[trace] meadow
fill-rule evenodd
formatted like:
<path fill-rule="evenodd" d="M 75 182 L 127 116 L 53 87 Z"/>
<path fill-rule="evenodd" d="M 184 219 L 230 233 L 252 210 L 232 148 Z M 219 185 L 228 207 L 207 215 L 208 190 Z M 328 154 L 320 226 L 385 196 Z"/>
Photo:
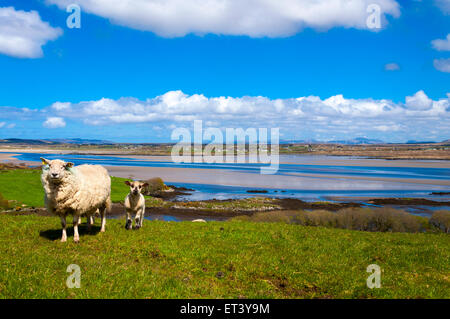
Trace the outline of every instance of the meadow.
<path fill-rule="evenodd" d="M 68 243 L 58 242 L 61 234 L 59 218 L 32 215 L 24 216 L 0 215 L 0 298 L 7 298 L 450 298 L 450 241 L 447 234 L 421 234 L 365 232 L 317 227 L 308 227 L 283 223 L 223 222 L 210 222 L 206 223 L 145 221 L 143 228 L 137 231 L 126 231 L 122 220 L 108 220 L 106 233 L 99 233 L 98 221 L 93 233 L 87 233 L 85 225 L 81 227 L 81 244 L 73 244 L 70 230 Z M 381 267 L 381 288 L 368 289 L 366 267 L 374 263 Z M 66 278 L 71 275 L 65 271 L 70 264 L 78 264 L 81 270 L 81 288 L 66 288 Z"/>
<path fill-rule="evenodd" d="M 81 241 L 78 245 L 72 242 L 73 228 L 68 229 L 68 243 L 60 243 L 61 229 L 59 218 L 21 213 L 26 209 L 21 206 L 43 207 L 43 193 L 39 178 L 40 170 L 18 169 L 13 170 L 0 170 L 0 191 L 5 201 L 14 199 L 18 211 L 0 213 L 0 298 L 450 298 L 450 237 L 446 233 L 429 232 L 425 233 L 373 232 L 322 227 L 320 223 L 315 224 L 286 222 L 285 218 L 306 218 L 303 213 L 283 211 L 261 213 L 224 222 L 210 222 L 206 223 L 145 221 L 143 228 L 137 231 L 125 231 L 123 218 L 108 219 L 106 233 L 99 233 L 99 220 L 91 233 L 87 231 L 84 218 L 80 231 Z M 369 289 L 365 283 L 370 274 L 366 270 L 371 263 L 381 266 L 381 288 Z M 70 264 L 79 265 L 81 270 L 81 288 L 68 288 L 65 281 L 70 274 L 66 270 Z M 120 178 L 112 178 L 113 202 L 122 201 L 128 189 Z M 244 201 L 246 208 L 251 202 Z"/>

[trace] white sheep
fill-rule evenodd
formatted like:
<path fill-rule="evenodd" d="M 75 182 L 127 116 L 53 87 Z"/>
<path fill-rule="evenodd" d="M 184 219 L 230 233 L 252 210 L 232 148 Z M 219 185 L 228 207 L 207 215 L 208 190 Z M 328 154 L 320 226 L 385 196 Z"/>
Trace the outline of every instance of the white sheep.
<path fill-rule="evenodd" d="M 130 193 L 126 197 L 124 203 L 126 214 L 127 215 L 125 229 L 132 229 L 132 224 L 131 215 L 135 213 L 135 229 L 138 229 L 142 227 L 144 217 L 145 209 L 145 199 L 141 192 L 148 186 L 148 183 L 141 182 L 135 181 L 125 181 L 125 184 L 130 187 Z"/>
<path fill-rule="evenodd" d="M 45 206 L 50 213 L 60 216 L 63 230 L 61 241 L 65 243 L 67 239 L 66 228 L 66 217 L 69 213 L 73 215 L 74 236 L 74 242 L 79 242 L 78 226 L 81 220 L 80 216 L 86 216 L 88 220 L 88 228 L 90 229 L 93 222 L 93 216 L 97 211 L 101 217 L 101 232 L 105 231 L 106 218 L 105 216 L 111 207 L 110 193 L 111 195 L 111 179 L 106 169 L 99 165 L 82 165 L 74 167 L 73 163 L 67 162 L 60 160 L 49 160 L 41 158 L 43 165 L 41 180 L 45 193 Z"/>

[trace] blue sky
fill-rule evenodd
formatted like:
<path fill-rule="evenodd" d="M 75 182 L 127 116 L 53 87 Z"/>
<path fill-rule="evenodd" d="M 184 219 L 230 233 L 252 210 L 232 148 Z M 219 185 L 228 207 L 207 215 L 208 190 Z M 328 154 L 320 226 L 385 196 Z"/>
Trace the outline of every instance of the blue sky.
<path fill-rule="evenodd" d="M 275 1 L 253 0 L 223 9 L 207 8 L 199 13 L 197 1 L 168 1 L 169 5 L 159 11 L 147 5 L 153 1 L 133 0 L 136 8 L 114 8 L 116 1 L 93 0 L 89 1 L 48 0 L 44 1 L 0 1 L 0 10 L 10 7 L 0 19 L 0 137 L 43 138 L 82 137 L 134 142 L 170 141 L 170 134 L 174 127 L 191 127 L 193 119 L 204 119 L 205 126 L 228 127 L 280 127 L 283 139 L 312 139 L 329 140 L 363 136 L 397 142 L 408 140 L 441 140 L 450 138 L 449 118 L 450 68 L 450 3 L 446 0 L 401 1 L 389 0 L 370 1 L 360 0 L 361 7 L 350 7 L 339 13 L 326 5 L 316 8 L 310 13 L 305 13 L 309 1 Z M 364 24 L 369 13 L 364 10 L 369 3 L 379 3 L 382 8 L 381 30 L 372 31 Z M 81 29 L 69 29 L 66 25 L 68 3 L 79 3 L 81 7 Z M 36 10 L 39 20 L 27 14 Z"/>

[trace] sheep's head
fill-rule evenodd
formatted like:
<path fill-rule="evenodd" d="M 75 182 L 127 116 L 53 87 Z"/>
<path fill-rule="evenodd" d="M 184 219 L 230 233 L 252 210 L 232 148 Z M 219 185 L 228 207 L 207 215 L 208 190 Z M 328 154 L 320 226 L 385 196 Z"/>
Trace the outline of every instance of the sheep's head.
<path fill-rule="evenodd" d="M 57 184 L 68 174 L 70 174 L 70 168 L 72 168 L 74 164 L 70 162 L 65 162 L 61 160 L 48 160 L 44 158 L 41 158 L 42 162 L 44 166 L 44 170 L 46 170 L 48 174 L 48 178 L 50 182 Z"/>
<path fill-rule="evenodd" d="M 125 181 L 125 184 L 129 186 L 130 188 L 130 193 L 134 194 L 132 195 L 137 195 L 142 191 L 144 187 L 148 186 L 148 183 L 141 182 L 137 181 Z"/>

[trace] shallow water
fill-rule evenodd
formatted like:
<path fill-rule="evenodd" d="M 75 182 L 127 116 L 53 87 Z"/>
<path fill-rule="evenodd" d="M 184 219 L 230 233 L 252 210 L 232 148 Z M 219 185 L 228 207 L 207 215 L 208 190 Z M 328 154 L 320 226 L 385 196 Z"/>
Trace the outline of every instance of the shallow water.
<path fill-rule="evenodd" d="M 23 153 L 15 156 L 18 160 L 39 162 L 41 156 L 51 159 L 60 159 L 73 162 L 77 165 L 84 164 L 99 164 L 107 166 L 143 168 L 136 176 L 139 180 L 149 168 L 156 169 L 156 174 L 171 168 L 184 169 L 176 173 L 178 182 L 167 182 L 172 185 L 194 189 L 190 195 L 181 196 L 179 200 L 200 200 L 241 198 L 257 196 L 265 196 L 283 198 L 297 198 L 308 201 L 327 200 L 343 201 L 348 200 L 357 201 L 359 197 L 419 197 L 447 201 L 450 196 L 434 196 L 429 194 L 433 191 L 450 191 L 450 186 L 441 185 L 450 180 L 450 167 L 447 161 L 392 161 L 369 159 L 358 157 L 280 155 L 280 168 L 276 175 L 260 175 L 260 164 L 242 164 L 172 163 L 168 157 L 150 158 L 146 157 L 94 155 Z M 191 183 L 189 177 L 203 174 L 207 183 L 197 182 Z M 267 190 L 267 193 L 257 194 L 246 192 L 253 189 Z M 420 184 L 418 180 L 428 182 Z"/>
<path fill-rule="evenodd" d="M 313 165 L 314 157 L 306 156 L 281 155 L 279 169 L 275 175 L 310 174 L 317 174 L 326 176 L 335 175 L 339 175 L 363 177 L 380 177 L 414 179 L 427 179 L 450 180 L 450 168 L 414 167 L 383 166 L 325 165 Z M 13 157 L 23 161 L 33 161 L 40 162 L 40 157 L 44 156 L 49 159 L 60 159 L 73 162 L 75 165 L 86 164 L 96 164 L 116 166 L 157 167 L 189 168 L 204 169 L 215 169 L 239 171 L 249 173 L 260 174 L 260 166 L 268 166 L 268 165 L 244 163 L 174 163 L 170 161 L 160 161 L 140 159 L 131 157 L 120 157 L 100 155 L 47 154 L 33 153 L 24 153 Z M 348 157 L 316 156 L 316 158 L 325 159 L 329 159 L 333 161 L 352 160 Z M 374 161 L 387 162 L 384 160 L 371 160 Z M 296 160 L 302 164 L 293 164 Z"/>

